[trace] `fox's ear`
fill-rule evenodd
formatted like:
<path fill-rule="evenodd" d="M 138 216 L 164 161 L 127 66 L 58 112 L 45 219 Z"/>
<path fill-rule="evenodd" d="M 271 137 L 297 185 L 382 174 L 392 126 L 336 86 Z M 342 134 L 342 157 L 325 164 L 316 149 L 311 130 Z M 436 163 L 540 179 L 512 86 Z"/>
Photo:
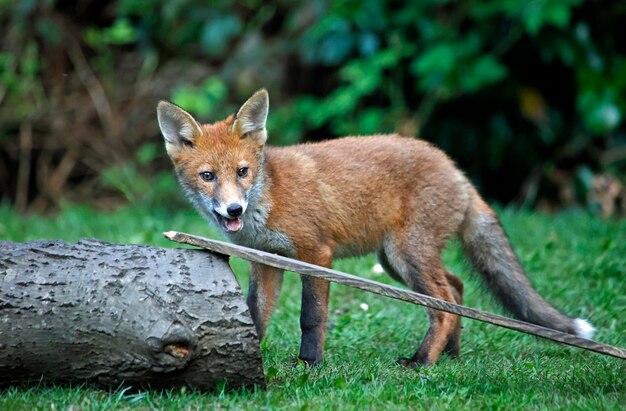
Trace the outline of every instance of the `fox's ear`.
<path fill-rule="evenodd" d="M 157 108 L 157 114 L 159 126 L 165 140 L 167 153 L 171 156 L 185 147 L 193 147 L 195 138 L 201 134 L 201 128 L 197 121 L 187 112 L 181 108 L 173 104 L 166 101 L 159 101 Z"/>
<path fill-rule="evenodd" d="M 264 145 L 267 139 L 266 122 L 269 106 L 269 96 L 267 90 L 261 88 L 251 96 L 241 107 L 235 116 L 235 119 L 231 127 L 233 131 L 237 133 L 243 138 L 251 138 L 257 145 Z"/>

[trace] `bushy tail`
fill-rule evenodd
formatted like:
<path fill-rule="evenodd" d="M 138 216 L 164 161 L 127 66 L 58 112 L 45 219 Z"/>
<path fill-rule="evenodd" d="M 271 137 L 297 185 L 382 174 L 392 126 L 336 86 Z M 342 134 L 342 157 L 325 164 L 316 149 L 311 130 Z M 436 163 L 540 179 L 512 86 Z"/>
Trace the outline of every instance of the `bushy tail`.
<path fill-rule="evenodd" d="M 595 330 L 593 326 L 583 319 L 573 319 L 560 312 L 540 296 L 530 283 L 495 214 L 480 197 L 474 189 L 460 232 L 460 239 L 465 253 L 474 267 L 481 275 L 500 303 L 518 319 L 546 327 L 558 330 L 585 338 L 591 338 Z"/>

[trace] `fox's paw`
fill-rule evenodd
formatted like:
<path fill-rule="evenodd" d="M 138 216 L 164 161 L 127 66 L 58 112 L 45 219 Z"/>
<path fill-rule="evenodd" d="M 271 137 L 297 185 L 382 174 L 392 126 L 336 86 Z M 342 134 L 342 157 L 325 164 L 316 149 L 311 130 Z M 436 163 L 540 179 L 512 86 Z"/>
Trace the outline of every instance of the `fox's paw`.
<path fill-rule="evenodd" d="M 445 348 L 444 351 L 448 356 L 449 357 L 454 359 L 459 358 L 460 354 L 460 346 L 458 342 L 457 341 L 453 341 L 451 340 Z"/>
<path fill-rule="evenodd" d="M 293 365 L 296 366 L 301 363 L 308 367 L 317 366 L 321 365 L 323 363 L 323 359 L 306 359 L 299 356 L 295 356 L 293 360 Z"/>
<path fill-rule="evenodd" d="M 396 363 L 397 364 L 406 368 L 413 369 L 420 367 L 423 367 L 431 365 L 431 363 L 427 361 L 423 361 L 417 360 L 410 358 L 404 358 L 404 357 L 397 360 Z"/>

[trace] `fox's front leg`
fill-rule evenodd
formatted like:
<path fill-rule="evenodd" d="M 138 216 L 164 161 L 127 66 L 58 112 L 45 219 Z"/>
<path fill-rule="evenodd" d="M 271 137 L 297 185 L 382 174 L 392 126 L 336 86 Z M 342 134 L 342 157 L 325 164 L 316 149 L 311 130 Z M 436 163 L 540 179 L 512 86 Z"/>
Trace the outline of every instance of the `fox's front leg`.
<path fill-rule="evenodd" d="M 302 336 L 299 357 L 309 365 L 318 364 L 323 361 L 323 355 L 326 327 L 328 312 L 329 282 L 320 279 L 302 276 L 303 288 L 302 297 L 301 316 L 300 321 Z"/>
<path fill-rule="evenodd" d="M 251 263 L 249 287 L 247 301 L 260 341 L 264 337 L 267 327 L 269 324 L 272 312 L 275 307 L 280 292 L 283 275 L 283 270 L 256 263 Z"/>
<path fill-rule="evenodd" d="M 300 323 L 301 327 L 302 335 L 299 358 L 309 365 L 318 364 L 323 361 L 323 354 L 327 320 L 328 316 L 329 282 L 318 278 L 309 277 L 302 275 L 302 299 Z M 332 264 L 332 250 L 323 248 L 314 255 L 300 255 L 298 258 L 304 261 L 314 264 L 330 268 Z"/>

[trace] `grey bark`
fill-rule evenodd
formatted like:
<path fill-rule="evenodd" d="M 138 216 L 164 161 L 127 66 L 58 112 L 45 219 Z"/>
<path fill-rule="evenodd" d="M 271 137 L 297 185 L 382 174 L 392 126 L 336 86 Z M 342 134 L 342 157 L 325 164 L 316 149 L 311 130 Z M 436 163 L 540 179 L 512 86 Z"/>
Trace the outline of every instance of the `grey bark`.
<path fill-rule="evenodd" d="M 188 386 L 203 390 L 210 389 L 225 380 L 230 387 L 265 385 L 258 338 L 245 301 L 226 259 L 200 250 L 155 248 L 146 246 L 110 244 L 93 240 L 83 240 L 75 244 L 58 241 L 38 241 L 22 244 L 0 241 L 0 386 L 43 380 L 57 383 L 92 382 L 109 387 L 128 386 L 168 388 Z"/>

